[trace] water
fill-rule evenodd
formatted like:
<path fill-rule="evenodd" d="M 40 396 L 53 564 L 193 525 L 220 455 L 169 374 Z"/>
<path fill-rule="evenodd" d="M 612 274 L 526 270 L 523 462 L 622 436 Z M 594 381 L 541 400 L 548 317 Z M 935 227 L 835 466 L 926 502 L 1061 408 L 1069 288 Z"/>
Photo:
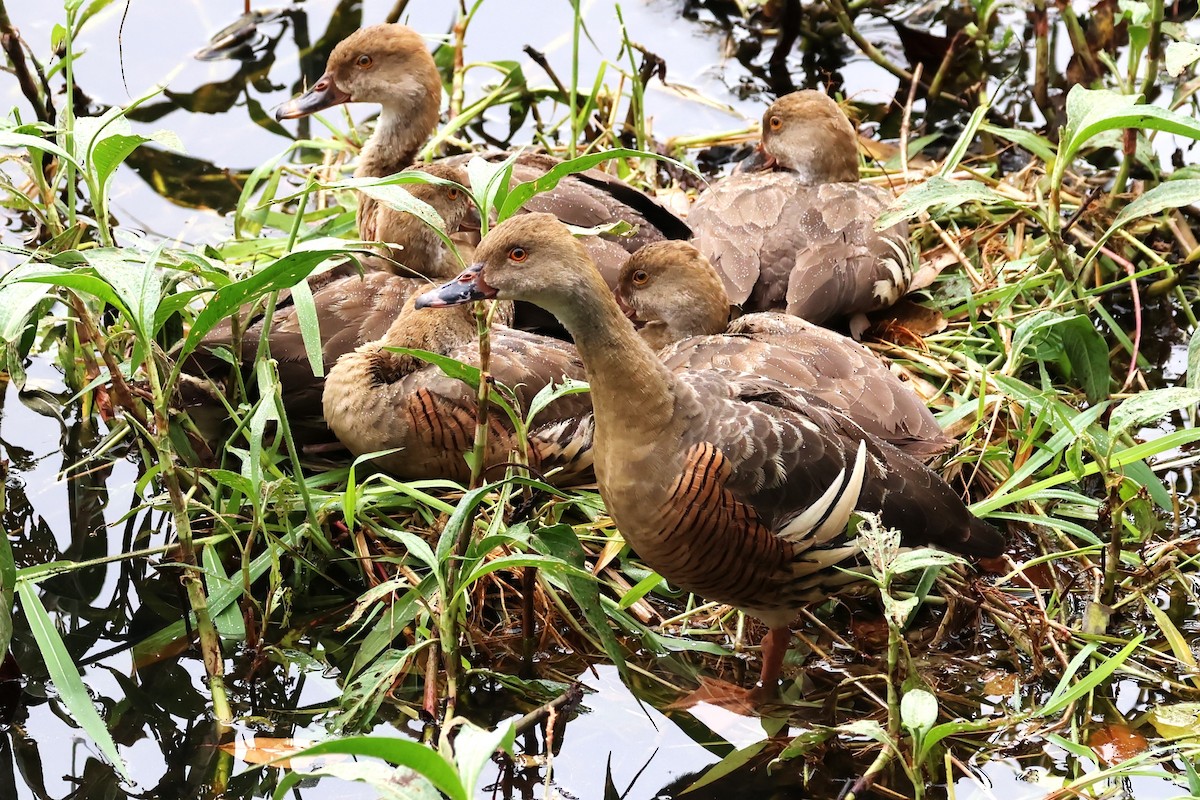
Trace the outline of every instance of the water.
<path fill-rule="evenodd" d="M 263 26 L 276 45 L 259 62 L 197 61 L 191 56 L 240 11 L 240 3 L 112 3 L 87 25 L 77 42 L 80 87 L 96 105 L 124 104 L 164 78 L 169 90 L 145 106 L 134 126 L 141 131 L 172 129 L 184 144 L 186 157 L 148 148 L 117 174 L 112 207 L 124 233 L 191 246 L 221 242 L 231 235 L 229 213 L 247 172 L 285 149 L 297 123 L 279 128 L 264 115 L 320 73 L 320 64 L 302 56 L 297 41 L 318 41 L 330 25 L 343 32 L 383 18 L 392 2 L 315 0 L 294 6 L 300 16 Z M 134 783 L 122 787 L 56 701 L 43 673 L 31 671 L 19 685 L 0 683 L 0 798 L 263 796 L 271 787 L 240 758 L 222 751 L 210 720 L 202 667 L 193 655 L 136 666 L 128 646 L 178 618 L 185 603 L 175 574 L 161 574 L 144 558 L 48 578 L 39 587 L 95 699 L 109 717 Z M 138 512 L 136 454 L 118 449 L 107 467 L 67 481 L 62 474 L 100 444 L 106 434 L 79 421 L 51 357 L 32 361 L 25 401 L 11 385 L 4 391 L 0 443 L 7 465 L 5 526 L 22 566 L 67 559 L 79 561 L 169 544 L 169 527 L 160 511 Z M 567 727 L 551 765 L 486 774 L 480 797 L 675 797 L 698 775 L 733 750 L 765 739 L 764 722 L 708 704 L 666 714 L 654 707 L 662 688 L 624 685 L 611 665 L 569 672 L 594 691 Z M 622 6 L 631 38 L 667 59 L 670 89 L 652 81 L 647 101 L 657 139 L 739 129 L 760 116 L 767 87 L 762 71 L 764 56 L 741 61 L 725 54 L 745 43 L 746 31 L 720 25 L 719 4 L 697 4 L 681 17 L 679 1 L 651 0 Z M 320 738 L 341 687 L 320 665 L 264 663 L 247 682 L 249 653 L 237 653 L 233 661 L 235 703 L 243 717 L 236 737 Z M 521 50 L 526 43 L 545 53 L 559 76 L 570 76 L 570 4 L 540 2 L 534 15 L 527 0 L 486 0 L 468 33 L 468 60 L 517 59 L 537 85 L 547 78 Z M 1040 798 L 1082 766 L 1058 747 L 1015 745 L 1003 757 L 977 764 L 956 780 L 954 798 Z M 841 751 L 808 761 L 813 789 L 803 788 L 797 760 L 769 775 L 761 763 L 687 796 L 695 798 L 810 797 L 815 790 L 836 793 L 852 759 Z M 844 59 L 834 47 L 819 62 L 835 68 L 844 91 L 862 103 L 884 105 L 896 94 L 896 78 L 859 57 Z M 609 2 L 583 0 L 589 40 L 581 48 L 580 74 L 591 79 L 603 60 L 616 60 L 621 32 Z M 44 57 L 56 17 L 43 0 L 8 2 L 9 13 L 35 52 Z M 427 34 L 446 32 L 454 19 L 455 4 L 420 0 L 410 3 L 404 21 Z M 330 780 L 296 789 L 302 798 L 373 797 L 361 786 Z M 1156 702 L 1155 692 L 1129 681 L 1114 699 L 1129 719 Z M 880 17 L 871 17 L 862 30 L 900 64 L 904 60 L 893 31 Z M 1140 777 L 1126 791 L 1139 798 L 1171 797 L 1180 791 L 1165 781 Z M 1187 355 L 1177 346 L 1158 356 L 1167 381 L 1179 381 Z M 25 667 L 39 663 L 33 640 L 19 637 L 13 647 Z M 3 81 L 0 100 L 32 116 L 12 81 Z M 482 67 L 468 74 L 468 96 L 475 96 L 494 73 Z M 412 725 L 383 722 L 376 733 L 418 735 Z M 508 131 L 505 115 L 493 110 L 487 128 L 498 135 Z M 503 706 L 486 711 L 498 722 L 516 712 Z M 360 122 L 374 111 L 359 105 L 348 112 Z M 58 406 L 63 422 L 32 409 Z M 23 232 L 10 226 L 5 240 L 20 241 Z M 801 74 L 801 57 L 792 55 L 793 72 Z M 540 734 L 522 743 L 539 750 Z"/>

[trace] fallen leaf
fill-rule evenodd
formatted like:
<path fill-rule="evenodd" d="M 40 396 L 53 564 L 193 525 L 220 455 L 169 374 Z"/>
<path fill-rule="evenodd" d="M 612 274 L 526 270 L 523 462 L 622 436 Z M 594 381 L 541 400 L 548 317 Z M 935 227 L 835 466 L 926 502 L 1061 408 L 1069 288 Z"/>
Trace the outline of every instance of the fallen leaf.
<path fill-rule="evenodd" d="M 1095 730 L 1089 738 L 1088 745 L 1104 765 L 1111 766 L 1121 763 L 1147 750 L 1149 745 L 1147 739 L 1141 734 L 1126 725 L 1118 723 L 1105 725 Z"/>
<path fill-rule="evenodd" d="M 311 740 L 267 737 L 253 737 L 249 739 L 240 739 L 220 745 L 220 749 L 236 757 L 247 764 L 263 764 L 274 762 L 272 766 L 288 769 L 297 768 L 312 769 L 321 764 L 350 760 L 350 755 L 327 755 L 306 757 L 294 760 L 288 757 L 317 743 Z"/>

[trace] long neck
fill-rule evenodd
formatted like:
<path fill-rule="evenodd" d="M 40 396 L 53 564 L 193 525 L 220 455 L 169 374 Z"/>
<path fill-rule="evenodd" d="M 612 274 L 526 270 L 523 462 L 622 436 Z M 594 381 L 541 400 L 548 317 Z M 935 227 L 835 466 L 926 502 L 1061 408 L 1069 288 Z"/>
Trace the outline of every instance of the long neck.
<path fill-rule="evenodd" d="M 618 457 L 622 453 L 636 454 L 658 443 L 670 446 L 659 434 L 671 424 L 675 400 L 674 378 L 622 313 L 602 279 L 593 269 L 580 276 L 575 301 L 567 308 L 552 309 L 573 337 L 587 372 L 595 414 L 597 449 Z"/>
<path fill-rule="evenodd" d="M 413 163 L 420 148 L 429 137 L 436 123 L 436 108 L 434 118 L 428 120 L 424 114 L 418 114 L 413 120 L 407 120 L 396 110 L 384 106 L 372 135 L 363 147 L 355 173 L 355 177 L 383 177 L 401 171 Z"/>

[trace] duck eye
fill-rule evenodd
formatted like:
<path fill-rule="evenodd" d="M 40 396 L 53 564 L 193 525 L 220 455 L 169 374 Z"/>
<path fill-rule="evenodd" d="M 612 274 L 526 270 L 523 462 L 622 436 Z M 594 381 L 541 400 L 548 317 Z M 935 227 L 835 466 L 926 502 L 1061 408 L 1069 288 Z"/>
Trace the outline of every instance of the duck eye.
<path fill-rule="evenodd" d="M 373 60 L 371 56 L 367 54 L 361 54 L 356 61 L 357 66 L 364 69 L 371 67 Z"/>
<path fill-rule="evenodd" d="M 528 253 L 526 249 L 522 247 L 517 246 L 511 248 L 508 252 L 508 257 L 510 260 L 518 263 L 523 262 L 527 259 Z"/>
<path fill-rule="evenodd" d="M 643 270 L 636 270 L 632 275 L 632 280 L 635 285 L 644 285 L 648 279 L 648 274 Z"/>
<path fill-rule="evenodd" d="M 456 201 L 459 197 L 460 191 L 456 188 L 450 188 L 447 194 L 448 198 L 452 201 Z"/>
<path fill-rule="evenodd" d="M 777 131 L 781 129 L 783 124 L 782 118 L 778 116 L 772 116 L 769 120 L 769 128 L 773 131 Z"/>

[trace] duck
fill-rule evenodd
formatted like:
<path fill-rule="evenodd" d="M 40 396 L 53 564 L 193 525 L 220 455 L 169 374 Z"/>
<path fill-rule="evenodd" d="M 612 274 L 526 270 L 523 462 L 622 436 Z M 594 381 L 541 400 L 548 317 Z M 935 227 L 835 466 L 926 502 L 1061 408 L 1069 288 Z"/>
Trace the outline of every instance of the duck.
<path fill-rule="evenodd" d="M 912 284 L 913 260 L 906 222 L 877 232 L 874 224 L 892 198 L 886 190 L 859 182 L 856 130 L 836 102 L 818 90 L 803 90 L 779 98 L 763 113 L 761 145 L 733 174 L 714 183 L 698 197 L 688 216 L 696 244 L 721 275 L 731 302 L 747 312 L 784 311 L 819 325 L 849 319 L 856 338 L 866 328 L 865 313 L 893 305 Z"/>
<path fill-rule="evenodd" d="M 325 373 L 343 356 L 363 344 L 381 339 L 399 314 L 408 298 L 428 289 L 433 280 L 452 278 L 462 265 L 432 228 L 413 214 L 396 212 L 383 219 L 391 246 L 387 261 L 391 268 L 351 273 L 352 265 L 334 270 L 340 273 L 330 280 L 309 280 L 320 329 L 321 356 Z M 277 361 L 284 405 L 292 423 L 320 420 L 324 379 L 315 375 L 310 364 L 297 308 L 288 296 L 283 298 L 272 316 L 268 340 L 269 355 Z M 467 179 L 464 168 L 452 165 L 429 165 L 421 169 L 444 183 L 412 183 L 405 186 L 410 195 L 432 207 L 451 233 L 470 221 L 476 209 L 461 184 Z M 188 366 L 189 373 L 213 376 L 228 372 L 228 364 L 213 354 L 219 348 L 233 348 L 233 322 L 226 320 L 205 336 Z M 238 357 L 244 374 L 253 370 L 265 319 L 245 320 Z M 501 311 L 502 321 L 511 318 L 511 305 Z"/>
<path fill-rule="evenodd" d="M 756 312 L 729 321 L 731 308 L 723 281 L 706 257 L 689 242 L 666 241 L 646 245 L 630 257 L 619 273 L 616 301 L 670 370 L 718 367 L 763 375 L 791 386 L 805 389 L 844 413 L 867 432 L 918 459 L 927 460 L 946 452 L 956 441 L 946 435 L 922 399 L 870 349 L 848 337 L 790 315 L 777 312 Z"/>
<path fill-rule="evenodd" d="M 813 394 L 760 375 L 716 368 L 674 372 L 666 367 L 628 319 L 583 249 L 553 215 L 527 214 L 504 220 L 481 242 L 472 265 L 455 279 L 416 298 L 415 307 L 442 307 L 486 298 L 533 301 L 557 317 L 573 337 L 590 385 L 594 428 L 593 457 L 598 490 L 621 535 L 646 564 L 669 582 L 707 599 L 731 605 L 764 622 L 770 629 L 762 644 L 762 687 L 777 687 L 790 635 L 789 624 L 803 604 L 860 588 L 861 544 L 846 532 L 853 512 L 877 514 L 885 526 L 899 530 L 906 546 L 931 545 L 970 556 L 996 556 L 1006 548 L 1004 534 L 969 511 L 957 493 L 923 464 L 872 436 Z"/>
<path fill-rule="evenodd" d="M 337 361 L 326 378 L 323 391 L 323 414 L 327 425 L 353 456 L 392 450 L 373 459 L 376 465 L 402 479 L 446 478 L 465 484 L 471 475 L 464 455 L 474 443 L 478 404 L 476 389 L 422 359 L 391 348 L 413 348 L 436 353 L 478 367 L 477 323 L 471 306 L 417 310 L 412 296 L 381 338 L 360 346 Z M 537 393 L 550 384 L 583 380 L 584 370 L 573 345 L 561 340 L 494 324 L 490 332 L 489 375 L 514 391 L 519 413 L 527 414 Z M 586 394 L 569 394 L 556 399 L 538 413 L 528 437 L 528 465 L 554 483 L 564 485 L 591 479 L 591 406 Z M 496 406 L 489 415 L 484 470 L 508 462 L 521 444 L 508 417 Z"/>
<path fill-rule="evenodd" d="M 401 23 L 385 23 L 360 29 L 342 41 L 332 50 L 324 73 L 309 90 L 276 108 L 276 120 L 294 119 L 352 101 L 380 104 L 381 112 L 372 135 L 364 144 L 354 173 L 355 177 L 383 177 L 405 169 L 417 159 L 420 149 L 437 128 L 443 86 L 439 71 L 420 34 Z M 634 227 L 630 234 L 602 233 L 590 248 L 612 280 L 629 253 L 654 240 L 691 238 L 688 225 L 647 195 L 601 171 L 592 169 L 564 177 L 552 190 L 535 196 L 525 205 L 528 210 L 552 213 L 567 224 L 588 229 L 625 221 Z M 361 197 L 356 215 L 361 239 L 379 241 L 385 219 L 395 212 L 367 197 Z M 542 153 L 522 152 L 513 165 L 513 182 L 523 182 L 539 178 L 561 161 Z M 510 154 L 496 151 L 455 156 L 442 160 L 461 165 L 477 155 L 494 161 Z"/>

